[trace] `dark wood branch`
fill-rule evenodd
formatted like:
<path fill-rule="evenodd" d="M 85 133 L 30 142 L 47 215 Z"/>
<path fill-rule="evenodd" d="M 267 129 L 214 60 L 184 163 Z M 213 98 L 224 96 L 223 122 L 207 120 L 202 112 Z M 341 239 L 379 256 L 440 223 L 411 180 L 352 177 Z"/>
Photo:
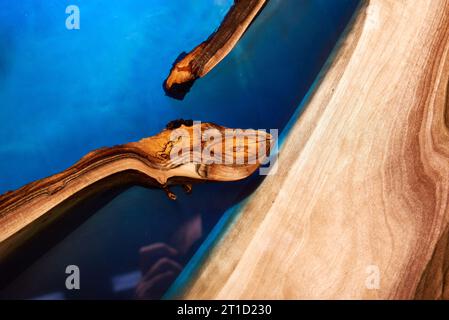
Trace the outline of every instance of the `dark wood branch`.
<path fill-rule="evenodd" d="M 175 62 L 168 77 L 164 83 L 164 89 L 167 95 L 179 99 L 183 99 L 193 84 L 195 80 L 206 75 L 210 71 L 232 50 L 268 0 L 235 0 L 235 2 L 221 24 L 217 31 L 213 33 L 210 37 L 187 54 L 183 53 Z"/>
<path fill-rule="evenodd" d="M 92 151 L 75 164 L 62 172 L 41 180 L 30 183 L 19 189 L 0 196 L 0 257 L 13 246 L 18 245 L 18 241 L 6 241 L 12 236 L 23 231 L 26 226 L 36 232 L 36 228 L 28 226 L 39 220 L 37 230 L 43 226 L 42 219 L 50 221 L 72 206 L 97 193 L 117 187 L 135 184 L 163 189 L 173 201 L 177 197 L 169 190 L 169 186 L 177 184 L 185 185 L 185 189 L 190 191 L 191 183 L 209 181 L 232 181 L 246 178 L 258 168 L 262 157 L 268 156 L 271 136 L 262 131 L 247 130 L 245 135 L 236 135 L 231 144 L 231 148 L 219 150 L 224 151 L 224 156 L 235 160 L 240 156 L 246 159 L 263 145 L 266 149 L 261 158 L 257 150 L 255 162 L 236 163 L 224 163 L 214 162 L 198 153 L 217 145 L 225 145 L 226 133 L 237 131 L 210 123 L 194 123 L 190 121 L 179 120 L 170 123 L 165 130 L 154 136 L 123 145 Z M 202 138 L 208 130 L 219 133 L 222 141 Z M 178 132 L 185 132 L 182 137 Z M 237 145 L 245 147 L 240 149 Z"/>

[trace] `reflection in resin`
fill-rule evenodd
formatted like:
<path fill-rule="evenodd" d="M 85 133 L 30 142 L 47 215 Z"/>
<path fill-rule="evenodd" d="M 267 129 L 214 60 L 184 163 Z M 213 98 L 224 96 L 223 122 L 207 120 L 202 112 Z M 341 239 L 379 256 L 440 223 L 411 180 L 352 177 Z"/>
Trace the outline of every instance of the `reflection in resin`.
<path fill-rule="evenodd" d="M 282 130 L 311 86 L 358 4 L 357 0 L 328 1 L 324 0 L 271 0 L 232 52 L 204 78 L 199 79 L 183 101 L 177 101 L 166 96 L 161 85 L 178 53 L 190 50 L 206 38 L 218 25 L 233 1 L 185 0 L 162 1 L 158 0 L 108 1 L 78 0 L 81 16 L 81 30 L 65 30 L 65 5 L 59 0 L 24 0 L 19 2 L 0 1 L 0 119 L 9 119 L 0 128 L 0 134 L 9 138 L 0 145 L 0 192 L 17 188 L 28 182 L 45 177 L 67 168 L 83 155 L 96 148 L 135 141 L 158 132 L 171 120 L 180 118 L 214 122 L 230 127 Z M 196 186 L 190 196 L 180 188 L 173 189 L 179 198 L 171 202 L 162 191 L 135 187 L 109 191 L 78 205 L 48 229 L 0 264 L 0 298 L 55 299 L 105 298 L 118 299 L 140 298 L 157 299 L 167 290 L 225 211 L 239 203 L 257 187 L 263 177 L 255 175 L 248 180 L 223 184 L 210 183 Z M 76 265 L 80 272 L 80 290 L 67 290 L 66 267 Z"/>

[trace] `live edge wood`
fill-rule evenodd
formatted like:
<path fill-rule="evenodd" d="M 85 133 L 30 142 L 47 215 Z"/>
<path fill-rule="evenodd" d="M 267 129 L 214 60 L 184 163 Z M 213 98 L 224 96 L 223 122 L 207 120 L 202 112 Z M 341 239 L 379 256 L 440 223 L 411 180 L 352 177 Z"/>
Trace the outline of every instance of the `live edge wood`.
<path fill-rule="evenodd" d="M 215 32 L 205 41 L 193 49 L 190 53 L 182 55 L 175 62 L 168 77 L 164 83 L 164 88 L 168 96 L 182 100 L 196 79 L 204 76 L 214 68 L 221 60 L 225 58 L 234 47 L 268 0 L 235 0 L 233 5 L 216 32 Z"/>
<path fill-rule="evenodd" d="M 236 134 L 227 150 L 221 147 L 227 143 L 225 133 L 242 132 L 210 123 L 204 123 L 181 120 L 177 120 L 168 124 L 166 129 L 154 136 L 123 145 L 92 151 L 75 164 L 61 173 L 30 183 L 19 189 L 0 196 L 0 261 L 47 225 L 69 209 L 95 194 L 102 191 L 133 184 L 164 189 L 170 199 L 175 200 L 176 196 L 169 190 L 169 185 L 180 184 L 185 186 L 186 191 L 190 191 L 192 182 L 213 181 L 233 181 L 243 179 L 250 175 L 260 166 L 260 162 L 268 155 L 271 144 L 271 136 L 263 131 L 245 130 L 244 134 Z M 225 163 L 212 162 L 206 157 L 201 157 L 201 152 L 208 148 L 216 150 L 217 145 L 228 159 L 252 159 L 256 161 L 233 162 L 229 161 Z M 202 138 L 207 129 L 220 134 L 221 139 L 208 140 Z M 260 153 L 259 147 L 265 148 L 264 153 Z M 174 130 L 184 130 L 179 135 Z M 179 154 L 174 150 L 179 150 Z"/>
<path fill-rule="evenodd" d="M 323 299 L 434 299 L 449 299 L 449 206 L 449 0 L 372 0 L 365 2 L 322 76 L 320 84 L 308 101 L 304 113 L 297 119 L 280 151 L 279 170 L 275 175 L 267 177 L 205 261 L 183 295 L 186 299 L 218 298 L 229 299 L 252 298 Z M 370 276 L 375 275 L 377 267 L 380 275 L 379 289 L 370 286 Z"/>

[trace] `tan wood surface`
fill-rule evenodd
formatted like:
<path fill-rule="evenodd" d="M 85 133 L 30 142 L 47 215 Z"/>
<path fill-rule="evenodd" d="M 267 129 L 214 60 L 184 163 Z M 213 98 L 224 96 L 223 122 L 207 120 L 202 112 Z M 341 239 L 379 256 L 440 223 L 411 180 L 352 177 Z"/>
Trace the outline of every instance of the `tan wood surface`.
<path fill-rule="evenodd" d="M 349 32 L 343 40 L 316 90 L 307 103 L 304 113 L 297 119 L 280 151 L 278 173 L 266 178 L 212 251 L 183 295 L 186 299 L 199 298 L 225 299 L 256 298 L 349 298 L 353 299 L 380 298 L 449 298 L 446 283 L 448 264 L 449 137 L 448 133 L 449 27 L 449 0 L 371 0 L 362 6 Z M 379 288 L 373 288 L 370 281 L 379 270 Z"/>

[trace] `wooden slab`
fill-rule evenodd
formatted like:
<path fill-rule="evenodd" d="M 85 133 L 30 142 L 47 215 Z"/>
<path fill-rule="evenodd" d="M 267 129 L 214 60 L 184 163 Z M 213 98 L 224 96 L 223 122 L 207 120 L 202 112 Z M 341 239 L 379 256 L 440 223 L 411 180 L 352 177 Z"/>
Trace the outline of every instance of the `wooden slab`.
<path fill-rule="evenodd" d="M 449 136 L 448 132 L 449 28 L 449 0 L 371 0 L 363 6 L 318 87 L 307 103 L 305 112 L 294 124 L 280 152 L 279 169 L 275 175 L 267 177 L 199 270 L 197 276 L 185 291 L 183 297 L 189 299 L 250 299 L 259 298 L 316 299 L 333 298 L 370 299 L 449 298 L 446 285 L 448 257 Z M 378 289 L 372 277 L 379 275 Z"/>

